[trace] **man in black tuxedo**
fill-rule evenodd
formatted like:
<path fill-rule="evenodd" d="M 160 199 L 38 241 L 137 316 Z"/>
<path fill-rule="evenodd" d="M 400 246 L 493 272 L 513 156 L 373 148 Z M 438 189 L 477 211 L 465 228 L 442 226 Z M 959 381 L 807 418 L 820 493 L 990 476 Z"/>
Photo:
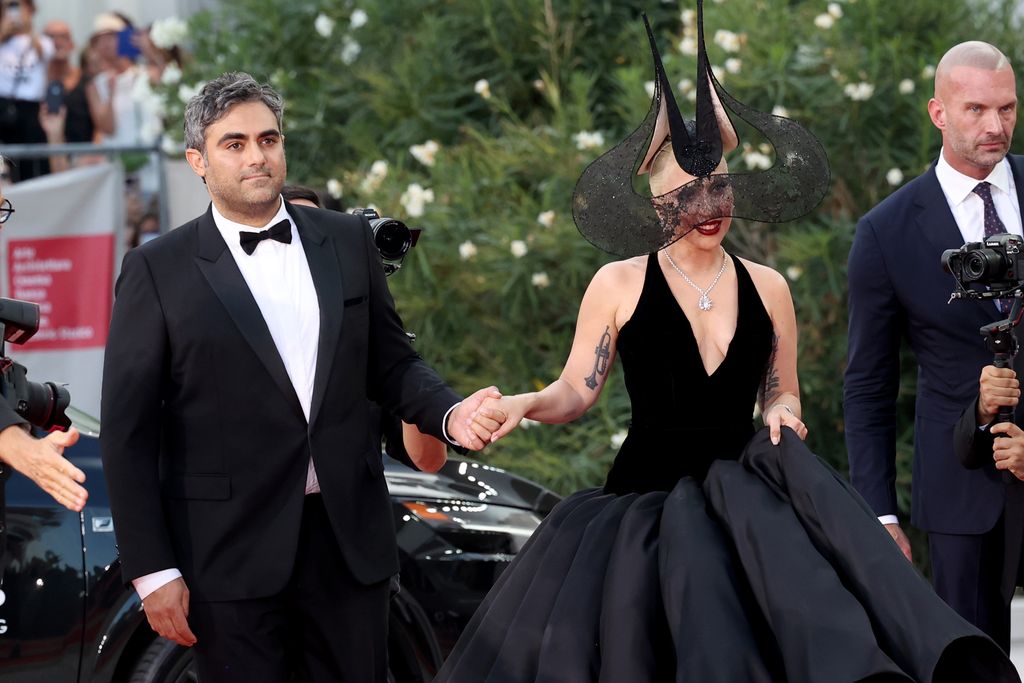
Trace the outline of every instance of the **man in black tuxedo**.
<path fill-rule="evenodd" d="M 895 484 L 896 400 L 899 390 L 901 339 L 906 338 L 918 362 L 911 522 L 928 533 L 934 588 L 952 607 L 1007 648 L 1008 614 L 1000 594 L 998 564 L 991 555 L 1002 547 L 1003 482 L 992 470 L 964 470 L 953 453 L 953 426 L 975 394 L 980 369 L 992 361 L 978 328 L 1005 316 L 992 301 L 964 301 L 946 305 L 955 283 L 939 264 L 942 252 L 998 232 L 1021 233 L 1021 207 L 1024 203 L 1024 158 L 1007 154 L 1016 119 L 1016 90 L 1013 69 L 1000 51 L 984 42 L 967 42 L 949 49 L 936 68 L 934 96 L 927 105 L 932 122 L 942 132 L 942 149 L 936 164 L 869 211 L 859 222 L 849 258 L 849 351 L 844 390 L 845 427 L 852 481 L 910 560 L 910 545 L 898 522 Z"/>
<path fill-rule="evenodd" d="M 1005 493 L 1002 521 L 1002 546 L 991 559 L 997 561 L 999 574 L 998 586 L 1004 605 L 1008 609 L 1016 587 L 1024 584 L 1024 564 L 1021 560 L 1024 541 L 1024 432 L 1019 425 L 1024 423 L 1024 413 L 1019 406 L 1020 386 L 1016 370 L 989 365 L 982 369 L 978 398 L 965 410 L 956 426 L 954 450 L 962 465 L 972 470 L 981 469 L 1003 480 Z M 1015 422 L 992 424 L 1002 406 L 1015 407 Z"/>
<path fill-rule="evenodd" d="M 394 308 L 366 218 L 290 205 L 279 196 L 286 174 L 279 95 L 246 74 L 232 73 L 211 81 L 188 105 L 185 115 L 186 159 L 206 184 L 213 202 L 206 214 L 127 254 L 119 278 L 104 366 L 101 442 L 124 578 L 136 587 L 153 630 L 183 645 L 195 645 L 199 676 L 210 683 L 304 681 L 385 682 L 388 579 L 399 570 L 395 535 L 378 442 L 372 438 L 367 412 L 368 397 L 435 437 L 475 450 L 483 447 L 491 435 L 470 418 L 482 399 L 497 390 L 481 390 L 463 402 L 411 348 Z"/>

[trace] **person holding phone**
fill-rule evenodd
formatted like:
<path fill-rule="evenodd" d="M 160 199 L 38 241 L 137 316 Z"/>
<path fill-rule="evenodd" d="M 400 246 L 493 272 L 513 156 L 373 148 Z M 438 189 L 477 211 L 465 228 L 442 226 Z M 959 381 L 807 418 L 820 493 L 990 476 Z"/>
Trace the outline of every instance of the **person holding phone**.
<path fill-rule="evenodd" d="M 40 105 L 46 90 L 48 64 L 54 53 L 54 44 L 48 37 L 37 34 L 32 27 L 35 10 L 35 0 L 0 0 L 0 143 L 45 143 L 47 139 L 39 120 Z M 14 180 L 22 180 L 48 173 L 50 169 L 47 158 L 18 160 L 11 165 Z"/>

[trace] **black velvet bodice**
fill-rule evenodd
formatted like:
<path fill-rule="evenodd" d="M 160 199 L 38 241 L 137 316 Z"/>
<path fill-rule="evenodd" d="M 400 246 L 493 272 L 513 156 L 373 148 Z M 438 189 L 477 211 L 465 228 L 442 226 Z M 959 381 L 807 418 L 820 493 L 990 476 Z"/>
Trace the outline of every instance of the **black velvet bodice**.
<path fill-rule="evenodd" d="M 615 493 L 671 490 L 682 476 L 703 477 L 713 459 L 736 459 L 754 432 L 752 412 L 772 348 L 773 326 L 756 289 L 740 259 L 731 258 L 737 274 L 738 300 L 737 327 L 724 361 L 710 376 L 705 369 L 689 321 L 673 296 L 658 262 L 657 254 L 651 254 L 648 261 L 643 289 L 631 319 L 620 329 L 617 345 L 633 410 L 629 432 L 608 475 L 605 490 Z"/>

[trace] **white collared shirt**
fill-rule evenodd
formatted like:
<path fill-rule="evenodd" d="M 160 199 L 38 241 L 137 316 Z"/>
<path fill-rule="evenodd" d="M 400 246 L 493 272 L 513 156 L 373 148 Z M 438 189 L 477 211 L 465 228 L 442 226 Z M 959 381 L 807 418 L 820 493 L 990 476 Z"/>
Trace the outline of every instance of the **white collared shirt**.
<path fill-rule="evenodd" d="M 946 161 L 943 150 L 936 165 L 936 176 L 965 243 L 970 242 L 980 242 L 984 240 L 984 201 L 973 190 L 980 181 L 965 175 L 955 169 Z M 991 185 L 991 193 L 996 210 L 1008 233 L 1023 235 L 1020 209 L 1014 179 L 1008 160 L 1004 157 L 984 180 Z"/>
<path fill-rule="evenodd" d="M 236 223 L 224 217 L 213 204 L 212 212 L 216 226 L 223 238 L 261 312 L 285 367 L 305 416 L 309 420 L 318 350 L 320 320 L 318 299 L 304 250 L 295 226 L 282 201 L 279 211 L 262 229 Z M 289 220 L 293 239 L 289 245 L 269 239 L 259 242 L 252 255 L 246 254 L 240 245 L 240 232 L 259 232 L 282 220 Z M 178 568 L 169 568 L 134 579 L 133 584 L 141 599 L 145 599 L 150 593 L 181 576 Z M 305 488 L 306 495 L 320 490 L 312 459 L 308 464 Z"/>

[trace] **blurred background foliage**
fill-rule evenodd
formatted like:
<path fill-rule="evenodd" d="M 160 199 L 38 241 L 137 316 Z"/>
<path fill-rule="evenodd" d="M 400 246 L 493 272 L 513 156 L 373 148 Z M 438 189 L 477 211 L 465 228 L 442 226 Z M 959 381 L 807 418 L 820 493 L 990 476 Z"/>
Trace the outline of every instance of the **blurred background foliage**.
<path fill-rule="evenodd" d="M 611 258 L 586 243 L 573 226 L 569 198 L 582 167 L 634 129 L 649 108 L 652 71 L 640 14 L 649 12 L 671 79 L 679 79 L 680 103 L 687 104 L 695 77 L 694 2 L 617 0 L 223 0 L 219 9 L 191 19 L 191 56 L 182 81 L 166 87 L 167 130 L 180 139 L 180 111 L 197 84 L 226 70 L 244 70 L 279 87 L 286 99 L 285 127 L 291 181 L 328 189 L 347 207 L 371 205 L 426 231 L 391 286 L 408 327 L 417 333 L 419 351 L 460 391 L 495 382 L 506 394 L 539 388 L 557 378 L 569 350 L 579 300 L 595 269 Z M 767 226 L 736 221 L 727 242 L 732 251 L 779 269 L 789 278 L 801 327 L 800 374 L 810 446 L 844 472 L 842 377 L 846 351 L 846 259 L 857 217 L 933 162 L 941 141 L 926 115 L 934 65 L 948 47 L 963 40 L 982 39 L 1000 46 L 1016 64 L 1023 63 L 1018 0 L 836 0 L 709 0 L 705 8 L 705 36 L 719 80 L 735 97 L 759 109 L 787 114 L 807 124 L 827 148 L 832 168 L 831 192 L 814 213 L 792 224 Z M 480 456 L 564 492 L 600 482 L 631 415 L 619 371 L 597 405 L 575 424 L 524 428 Z M 904 432 L 899 445 L 901 502 L 908 507 L 915 362 L 907 353 L 899 409 Z M 769 164 L 771 151 L 740 129 L 745 144 L 732 161 L 733 169 Z"/>

